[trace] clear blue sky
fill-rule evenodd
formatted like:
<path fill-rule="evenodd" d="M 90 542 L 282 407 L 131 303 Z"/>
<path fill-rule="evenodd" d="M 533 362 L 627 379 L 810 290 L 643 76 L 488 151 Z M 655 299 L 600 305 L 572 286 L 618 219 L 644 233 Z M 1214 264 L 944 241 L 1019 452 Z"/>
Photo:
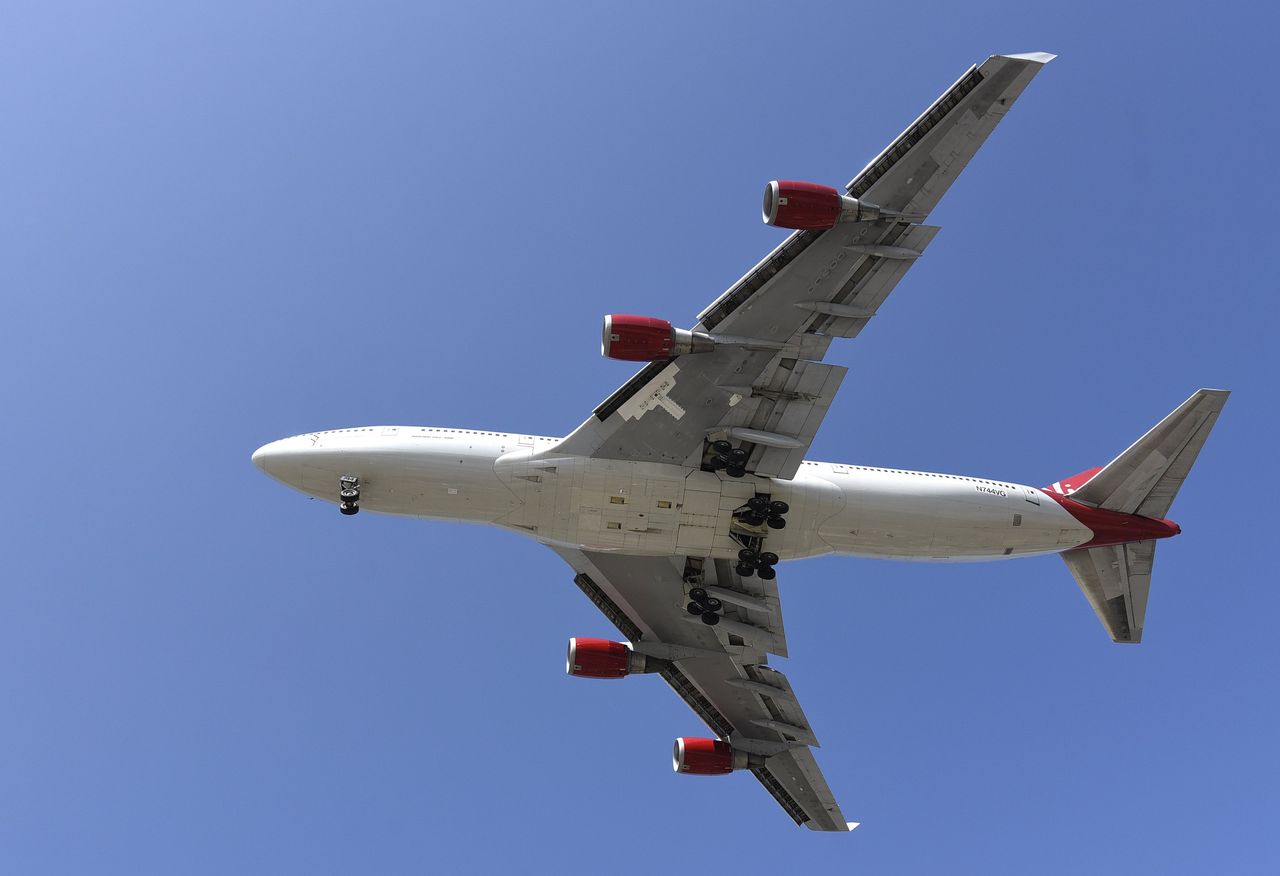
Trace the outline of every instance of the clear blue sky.
<path fill-rule="evenodd" d="M 1277 433 L 1275 20 L 1257 4 L 801 4 L 587 4 L 45 3 L 9 3 L 0 22 L 0 286 L 4 573 L 0 588 L 0 870 L 9 873 L 406 873 L 606 869 L 611 872 L 1275 872 L 1280 781 L 1274 479 Z M 969 65 L 993 52 L 1058 52 L 931 218 L 944 230 L 862 337 L 833 351 L 852 370 L 813 450 L 817 458 L 1044 482 L 1105 462 L 1201 385 L 1236 391 L 1173 511 L 1185 535 L 1160 547 L 1144 645 L 1112 646 L 1058 558 L 965 567 L 819 559 L 780 571 L 793 658 L 782 661 L 824 743 L 818 757 L 857 833 L 828 837 L 797 829 L 747 774 L 703 781 L 671 774 L 669 742 L 703 726 L 655 677 L 591 683 L 562 675 L 566 637 L 613 633 L 549 550 L 498 530 L 339 514 L 267 480 L 248 460 L 260 443 L 308 430 L 386 422 L 564 434 L 632 370 L 598 357 L 599 318 L 606 311 L 652 313 L 684 324 L 782 237 L 759 222 L 760 187 L 774 176 L 842 184 Z"/>

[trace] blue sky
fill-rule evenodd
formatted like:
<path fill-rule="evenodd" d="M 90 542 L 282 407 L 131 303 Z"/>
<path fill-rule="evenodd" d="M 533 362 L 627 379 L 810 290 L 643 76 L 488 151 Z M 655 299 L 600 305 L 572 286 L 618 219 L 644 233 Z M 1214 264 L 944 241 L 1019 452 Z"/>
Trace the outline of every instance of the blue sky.
<path fill-rule="evenodd" d="M 0 618 L 0 869 L 14 873 L 385 873 L 606 868 L 615 873 L 692 872 L 1267 872 L 1275 865 L 1280 772 L 1272 479 L 1276 410 L 1274 18 L 1253 4 L 912 4 L 477 4 L 15 3 L 0 26 L 0 233 L 5 554 Z M 684 324 L 782 237 L 759 222 L 760 187 L 775 176 L 842 184 L 966 68 L 992 52 L 1058 52 L 930 219 L 944 229 L 862 337 L 833 351 L 852 370 L 812 452 L 818 458 L 1045 483 L 1108 460 L 1201 385 L 1236 391 L 1173 511 L 1185 534 L 1160 547 L 1144 645 L 1111 646 L 1059 559 L 949 566 L 820 559 L 781 568 L 793 681 L 824 744 L 818 757 L 857 833 L 823 837 L 795 828 L 748 775 L 701 781 L 670 773 L 670 739 L 703 727 L 656 678 L 585 682 L 562 675 L 566 637 L 613 633 L 551 551 L 498 530 L 339 514 L 263 478 L 248 454 L 274 437 L 346 425 L 401 423 L 565 434 L 632 370 L 597 357 L 602 313 L 647 312 Z"/>

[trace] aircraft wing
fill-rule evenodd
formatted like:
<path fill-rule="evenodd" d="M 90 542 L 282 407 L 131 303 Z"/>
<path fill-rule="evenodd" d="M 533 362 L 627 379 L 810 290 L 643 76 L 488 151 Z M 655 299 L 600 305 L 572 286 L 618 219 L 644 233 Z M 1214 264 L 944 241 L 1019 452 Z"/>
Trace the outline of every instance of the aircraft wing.
<path fill-rule="evenodd" d="M 786 676 L 767 665 L 767 653 L 787 654 L 776 582 L 738 576 L 729 561 L 619 555 L 554 547 L 576 572 L 575 582 L 630 642 L 634 651 L 669 662 L 659 673 L 716 735 L 739 750 L 764 757 L 763 764 L 750 770 L 795 822 L 819 831 L 846 831 L 857 825 L 847 824 L 811 752 L 819 743 Z M 696 581 L 724 602 L 723 619 L 713 627 L 686 612 L 688 578 Z"/>
<path fill-rule="evenodd" d="M 826 231 L 797 230 L 702 312 L 694 331 L 753 341 L 648 364 L 593 411 L 593 415 L 561 443 L 557 451 L 586 456 L 700 466 L 707 457 L 707 440 L 725 439 L 750 452 L 745 468 L 756 475 L 793 478 L 848 369 L 821 362 L 833 337 L 856 338 L 939 228 L 917 223 L 926 217 L 1036 73 L 1055 56 L 1034 54 L 994 56 L 970 69 L 847 185 L 847 194 L 911 218 L 843 222 Z"/>

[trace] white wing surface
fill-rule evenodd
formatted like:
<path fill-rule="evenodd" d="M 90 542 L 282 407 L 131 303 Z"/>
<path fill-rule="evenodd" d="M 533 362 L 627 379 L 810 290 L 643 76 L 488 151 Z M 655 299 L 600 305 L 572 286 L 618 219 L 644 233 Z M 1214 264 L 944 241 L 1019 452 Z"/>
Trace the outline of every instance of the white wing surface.
<path fill-rule="evenodd" d="M 544 456 L 573 455 L 707 467 L 709 442 L 726 438 L 749 452 L 747 472 L 786 479 L 795 474 L 848 369 L 821 362 L 833 337 L 855 338 L 939 230 L 921 223 L 1051 54 L 994 56 L 967 72 L 847 185 L 848 194 L 899 215 L 895 218 L 841 223 L 826 231 L 797 231 L 700 313 L 695 331 L 735 341 L 648 365 L 600 405 L 589 419 Z M 554 547 L 576 571 L 575 581 L 641 654 L 662 660 L 661 676 L 721 739 L 756 757 L 752 773 L 796 822 L 814 830 L 845 831 L 854 826 L 846 822 L 813 756 L 818 740 L 787 677 L 766 664 L 768 654 L 788 654 L 776 582 L 738 576 L 729 562 L 684 556 L 645 557 Z M 721 622 L 709 627 L 685 608 L 694 584 L 705 587 L 725 604 Z"/>
<path fill-rule="evenodd" d="M 775 581 L 739 577 L 727 561 L 691 561 L 684 558 L 640 557 L 555 548 L 574 569 L 576 583 L 640 653 L 673 662 L 659 673 L 717 736 L 732 743 L 737 750 L 765 756 L 764 765 L 750 771 L 797 823 L 815 830 L 844 831 L 849 828 L 810 750 L 819 743 L 786 676 L 767 665 L 767 653 L 787 653 Z M 722 621 L 709 627 L 686 611 L 688 576 L 725 602 Z"/>
<path fill-rule="evenodd" d="M 694 329 L 715 336 L 753 339 L 757 345 L 728 345 L 649 364 L 599 406 L 555 451 L 612 459 L 702 465 L 708 438 L 730 438 L 751 452 L 746 469 L 761 476 L 793 478 L 844 377 L 846 368 L 821 362 L 833 337 L 856 338 L 918 256 L 923 254 L 939 228 L 916 223 L 926 217 L 1037 72 L 1054 56 L 1039 54 L 995 56 L 967 72 L 847 185 L 848 194 L 911 218 L 840 223 L 826 231 L 796 231 L 702 312 Z"/>

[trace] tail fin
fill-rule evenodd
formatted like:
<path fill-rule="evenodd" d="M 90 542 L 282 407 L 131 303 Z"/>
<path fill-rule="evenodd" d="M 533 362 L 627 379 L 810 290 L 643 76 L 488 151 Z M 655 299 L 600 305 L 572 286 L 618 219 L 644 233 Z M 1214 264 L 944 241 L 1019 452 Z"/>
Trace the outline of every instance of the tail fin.
<path fill-rule="evenodd" d="M 1104 468 L 1090 470 L 1049 487 L 1077 502 L 1108 511 L 1150 518 L 1164 518 L 1227 400 L 1229 391 L 1201 389 Z M 1141 641 L 1154 559 L 1155 543 L 1154 539 L 1065 551 L 1062 555 L 1077 583 L 1114 642 L 1137 643 Z"/>
<path fill-rule="evenodd" d="M 1154 518 L 1165 518 L 1173 500 L 1195 461 L 1229 394 L 1226 390 L 1201 389 L 1105 467 L 1075 489 L 1070 497 L 1075 501 L 1103 509 Z"/>

